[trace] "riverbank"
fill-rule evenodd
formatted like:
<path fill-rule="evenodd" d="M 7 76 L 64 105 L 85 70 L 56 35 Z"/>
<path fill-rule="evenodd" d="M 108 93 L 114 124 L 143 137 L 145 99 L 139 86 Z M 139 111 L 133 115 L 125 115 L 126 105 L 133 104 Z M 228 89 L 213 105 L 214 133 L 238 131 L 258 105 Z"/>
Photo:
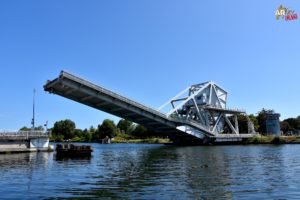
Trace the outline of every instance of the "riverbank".
<path fill-rule="evenodd" d="M 268 136 L 258 135 L 256 136 L 242 141 L 232 142 L 214 142 L 203 144 L 204 145 L 216 145 L 223 144 L 221 145 L 241 144 L 245 144 L 243 145 L 252 144 L 300 144 L 300 137 L 298 136 Z M 144 143 L 151 144 L 173 144 L 171 140 L 167 138 L 152 137 L 146 138 L 142 138 L 122 137 L 118 136 L 111 139 L 111 143 L 134 143 L 139 144 L 137 143 L 146 144 Z M 87 141 L 77 140 L 75 137 L 75 140 L 69 140 L 66 142 L 71 142 L 75 143 L 80 142 L 95 143 L 97 141 Z M 49 141 L 54 142 L 56 141 L 51 140 Z"/>
<path fill-rule="evenodd" d="M 144 138 L 135 139 L 129 138 L 131 139 L 120 137 L 114 137 L 116 138 L 112 138 L 111 143 L 140 143 L 157 144 L 168 144 L 173 142 L 171 141 L 167 138 L 156 138 L 158 137 Z"/>
<path fill-rule="evenodd" d="M 170 139 L 166 138 L 151 137 L 147 138 L 140 138 L 122 137 L 115 137 L 111 139 L 111 143 L 140 143 L 157 144 L 168 144 L 173 142 Z M 54 140 L 53 138 L 49 140 L 51 141 L 49 142 L 61 142 L 78 143 L 100 143 L 97 141 L 92 141 L 78 140 L 77 138 L 68 140 L 58 140 L 60 141 Z"/>
<path fill-rule="evenodd" d="M 296 136 L 267 136 L 259 135 L 252 138 L 247 139 L 243 141 L 238 142 L 234 142 L 214 143 L 216 142 L 210 143 L 210 145 L 227 144 L 229 145 L 234 144 L 246 144 L 244 145 L 251 144 L 300 144 L 300 137 Z M 111 142 L 114 143 L 138 143 L 159 144 L 172 144 L 172 140 L 165 138 L 156 138 L 156 137 L 140 139 L 136 139 L 119 137 L 114 137 L 116 138 L 112 138 Z M 206 145 L 208 144 L 203 144 Z"/>
<path fill-rule="evenodd" d="M 250 138 L 243 142 L 245 144 L 300 144 L 300 137 L 298 136 L 265 136 L 259 135 L 252 138 Z"/>

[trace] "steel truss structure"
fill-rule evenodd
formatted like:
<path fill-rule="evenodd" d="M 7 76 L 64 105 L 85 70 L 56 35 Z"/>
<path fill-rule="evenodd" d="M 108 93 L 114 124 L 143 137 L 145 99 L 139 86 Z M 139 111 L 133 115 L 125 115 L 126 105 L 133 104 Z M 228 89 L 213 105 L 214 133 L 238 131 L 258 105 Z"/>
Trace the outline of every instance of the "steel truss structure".
<path fill-rule="evenodd" d="M 253 124 L 244 111 L 235 109 L 228 109 L 226 106 L 228 93 L 222 88 L 213 82 L 204 82 L 206 83 L 196 84 L 191 86 L 187 88 L 174 97 L 159 108 L 159 111 L 165 111 L 167 110 L 166 114 L 169 119 L 173 119 L 183 121 L 191 121 L 200 124 L 206 131 L 209 134 L 216 137 L 225 134 L 233 136 L 234 135 L 239 136 L 240 134 L 238 122 L 238 115 L 245 115 L 247 119 L 248 128 L 248 132 L 242 134 L 255 134 L 255 132 Z M 194 131 L 187 125 L 178 127 L 183 130 L 189 130 Z"/>

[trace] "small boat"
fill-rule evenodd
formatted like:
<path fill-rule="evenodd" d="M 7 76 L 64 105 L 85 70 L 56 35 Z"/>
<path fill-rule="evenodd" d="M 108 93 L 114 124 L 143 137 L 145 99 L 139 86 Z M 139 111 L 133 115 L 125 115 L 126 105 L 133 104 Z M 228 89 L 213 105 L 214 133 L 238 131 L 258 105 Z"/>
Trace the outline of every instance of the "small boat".
<path fill-rule="evenodd" d="M 93 151 L 93 149 L 88 145 L 83 145 L 65 144 L 57 144 L 56 147 L 56 152 L 57 156 L 65 156 L 76 157 L 87 156 L 91 156 L 91 154 Z"/>

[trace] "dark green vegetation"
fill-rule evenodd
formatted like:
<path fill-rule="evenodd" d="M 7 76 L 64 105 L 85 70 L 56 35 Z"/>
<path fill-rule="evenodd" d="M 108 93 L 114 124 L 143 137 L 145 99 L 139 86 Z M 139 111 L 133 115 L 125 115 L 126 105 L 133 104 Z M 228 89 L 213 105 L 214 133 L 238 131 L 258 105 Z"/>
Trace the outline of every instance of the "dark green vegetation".
<path fill-rule="evenodd" d="M 136 125 L 130 121 L 122 119 L 119 121 L 117 125 L 111 119 L 106 119 L 100 124 L 96 128 L 92 126 L 88 129 L 80 129 L 76 128 L 76 124 L 70 119 L 64 120 L 55 122 L 53 128 L 51 128 L 51 136 L 50 140 L 59 142 L 63 141 L 82 142 L 100 142 L 104 137 L 114 138 L 113 142 L 122 142 L 145 143 L 157 143 L 168 142 L 168 139 L 164 139 L 162 135 L 155 133 L 140 125 Z M 23 127 L 20 130 L 28 131 L 32 129 Z M 42 126 L 36 128 L 36 130 L 43 130 Z"/>
<path fill-rule="evenodd" d="M 294 132 L 298 130 L 299 132 L 300 128 L 300 116 L 296 117 L 298 118 L 289 118 L 284 120 L 280 123 L 281 129 L 285 134 L 289 132 Z"/>
<path fill-rule="evenodd" d="M 32 129 L 25 126 L 24 126 L 18 130 L 23 131 L 29 131 Z M 43 131 L 44 130 L 43 126 L 37 126 L 39 127 L 35 127 L 34 130 L 37 131 Z"/>

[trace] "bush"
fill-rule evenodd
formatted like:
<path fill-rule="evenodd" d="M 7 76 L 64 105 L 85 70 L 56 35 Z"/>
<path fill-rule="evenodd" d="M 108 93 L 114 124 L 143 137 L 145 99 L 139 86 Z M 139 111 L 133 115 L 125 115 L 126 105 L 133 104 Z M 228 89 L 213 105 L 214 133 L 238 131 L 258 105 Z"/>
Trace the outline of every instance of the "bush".
<path fill-rule="evenodd" d="M 50 141 L 61 142 L 65 141 L 64 140 L 64 136 L 62 135 L 54 135 L 50 136 Z"/>
<path fill-rule="evenodd" d="M 277 136 L 273 138 L 272 143 L 275 144 L 280 144 L 284 143 L 284 140 L 282 139 L 278 136 Z"/>
<path fill-rule="evenodd" d="M 258 144 L 259 142 L 260 144 L 260 138 L 259 137 L 255 137 L 252 139 L 252 143 Z"/>

